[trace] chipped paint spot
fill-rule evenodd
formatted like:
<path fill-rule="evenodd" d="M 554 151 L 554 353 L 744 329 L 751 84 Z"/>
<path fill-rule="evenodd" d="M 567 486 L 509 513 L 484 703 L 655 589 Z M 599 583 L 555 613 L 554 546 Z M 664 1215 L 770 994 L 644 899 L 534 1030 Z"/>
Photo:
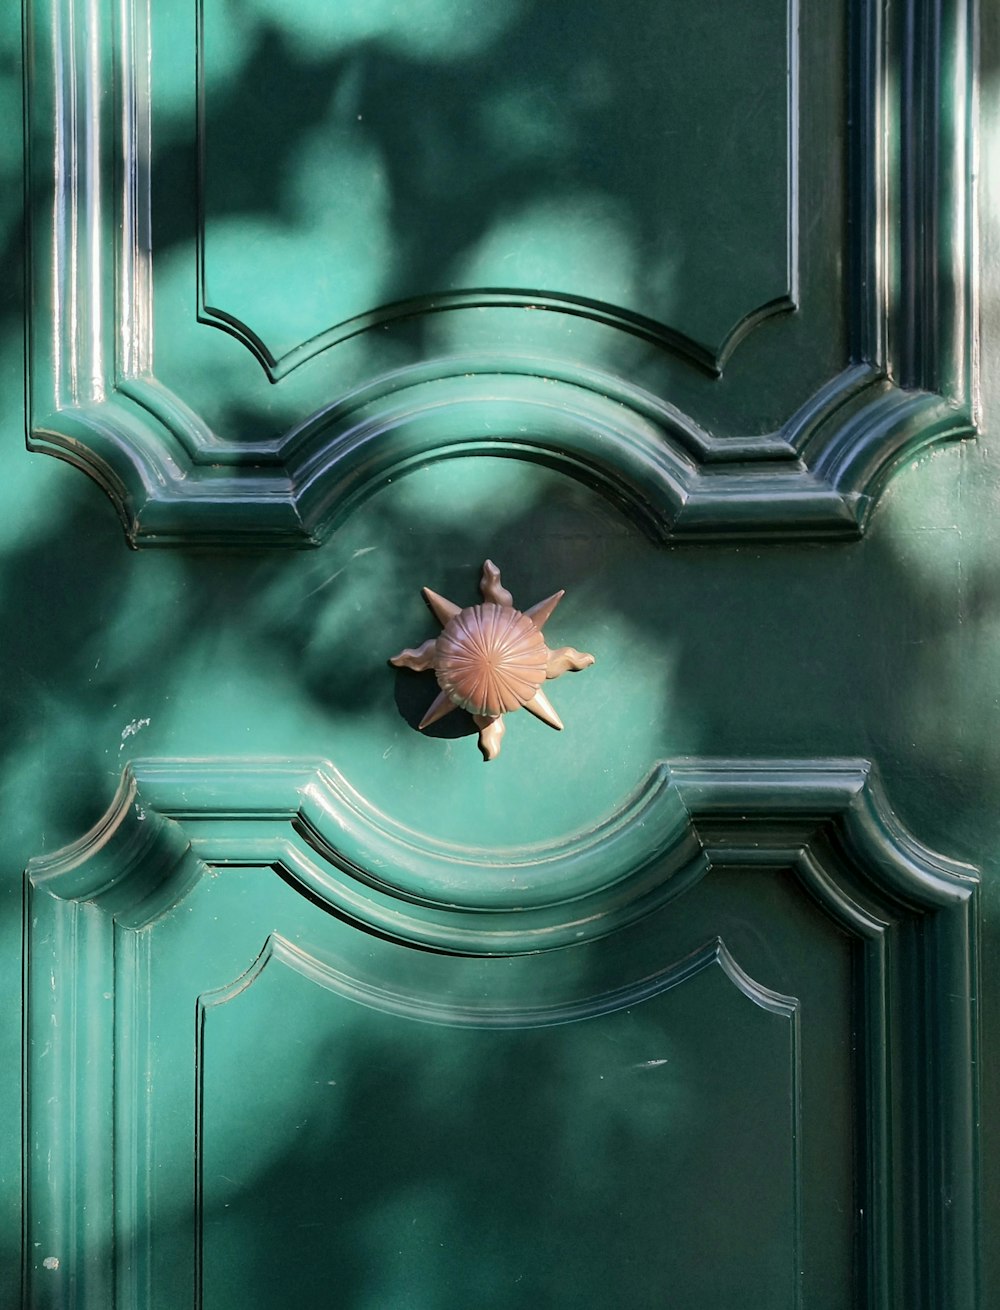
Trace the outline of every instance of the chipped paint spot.
<path fill-rule="evenodd" d="M 149 726 L 151 722 L 150 717 L 146 717 L 133 720 L 124 727 L 121 734 L 121 743 L 119 748 L 120 752 L 129 738 L 134 736 L 143 729 Z"/>
<path fill-rule="evenodd" d="M 42 1260 L 43 1267 L 49 1270 L 56 1270 L 59 1268 L 60 1264 L 59 1258 L 52 1256 L 47 1256 Z"/>

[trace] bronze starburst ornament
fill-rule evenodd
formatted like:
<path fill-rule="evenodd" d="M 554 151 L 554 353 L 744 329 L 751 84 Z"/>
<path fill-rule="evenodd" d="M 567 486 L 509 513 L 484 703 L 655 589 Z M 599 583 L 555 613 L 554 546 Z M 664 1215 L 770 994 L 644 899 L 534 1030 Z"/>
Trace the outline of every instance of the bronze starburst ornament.
<path fill-rule="evenodd" d="M 479 730 L 479 746 L 486 761 L 498 756 L 504 731 L 503 715 L 523 707 L 554 728 L 561 730 L 564 725 L 542 689 L 543 682 L 593 665 L 595 657 L 567 646 L 550 651 L 541 632 L 564 594 L 563 590 L 523 612 L 514 609 L 511 593 L 502 586 L 499 568 L 489 559 L 484 564 L 480 587 L 484 602 L 464 609 L 426 587 L 422 594 L 442 626 L 440 635 L 417 648 L 404 650 L 390 661 L 394 666 L 435 673 L 441 691 L 419 724 L 421 730 L 458 708 L 470 712 Z"/>

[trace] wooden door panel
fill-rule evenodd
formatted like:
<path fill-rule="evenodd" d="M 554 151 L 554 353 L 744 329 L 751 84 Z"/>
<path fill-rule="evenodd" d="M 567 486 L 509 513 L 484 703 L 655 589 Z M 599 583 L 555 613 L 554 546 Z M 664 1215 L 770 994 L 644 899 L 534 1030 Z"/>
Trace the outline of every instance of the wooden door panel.
<path fill-rule="evenodd" d="M 972 18 L 964 0 L 898 6 L 757 4 L 693 16 L 685 4 L 634 6 L 627 19 L 595 2 L 575 6 L 573 22 L 540 5 L 422 5 L 406 23 L 368 6 L 242 6 L 238 21 L 221 0 L 114 8 L 109 0 L 27 0 L 32 229 L 31 444 L 85 467 L 114 499 L 131 540 L 305 543 L 325 534 L 356 498 L 421 461 L 479 448 L 549 463 L 642 504 L 657 534 L 857 535 L 888 472 L 926 443 L 971 432 L 973 393 L 969 110 Z"/>
<path fill-rule="evenodd" d="M 901 1305 L 926 1290 L 937 1307 L 966 1306 L 974 1278 L 973 1182 L 964 1167 L 974 1132 L 975 878 L 920 847 L 896 826 L 866 768 L 849 762 L 674 766 L 667 791 L 678 816 L 669 848 L 655 855 L 664 824 L 635 816 L 630 868 L 612 867 L 573 949 L 545 941 L 546 905 L 493 910 L 507 922 L 488 955 L 473 950 L 458 880 L 415 921 L 404 878 L 394 893 L 382 861 L 364 869 L 350 854 L 351 816 L 326 767 L 211 762 L 139 765 L 106 820 L 75 849 L 32 867 L 30 904 L 28 1229 L 37 1258 L 27 1272 L 34 1304 L 120 1304 L 217 1306 L 286 1303 L 289 1286 L 307 1300 L 331 1279 L 333 1304 L 351 1306 L 408 1293 L 429 1306 L 488 1276 L 496 1304 L 523 1304 L 518 1275 L 554 1304 L 609 1303 L 617 1285 L 637 1304 L 742 1305 L 750 1285 L 771 1305 Z M 629 926 L 615 927 L 628 892 L 636 899 Z M 923 973 L 928 1005 L 913 1001 L 914 971 Z M 45 1243 L 68 1253 L 56 1268 L 44 1264 Z M 604 1223 L 606 1241 L 579 1240 Z M 936 1159 L 916 1177 L 912 1159 Z M 260 1242 L 278 1229 L 278 1252 Z"/>
<path fill-rule="evenodd" d="M 27 445 L 83 468 L 112 499 L 130 545 L 170 545 L 169 552 L 87 553 L 91 518 L 52 503 L 65 595 L 19 565 L 8 662 L 43 728 L 24 712 L 19 820 L 51 851 L 44 818 L 81 776 L 110 808 L 73 846 L 30 860 L 25 883 L 23 1303 L 50 1309 L 602 1305 L 837 1310 L 979 1310 L 979 874 L 911 835 L 881 789 L 924 798 L 946 764 L 917 753 L 911 646 L 928 641 L 934 697 L 953 667 L 912 574 L 931 564 L 958 594 L 940 625 L 988 607 L 987 586 L 967 596 L 960 509 L 918 500 L 912 541 L 859 541 L 891 476 L 930 446 L 974 435 L 978 402 L 974 194 L 976 0 L 717 0 L 573 1 L 23 0 L 27 153 Z M 419 588 L 471 605 L 484 557 L 496 558 L 520 608 L 566 587 L 551 635 L 595 654 L 596 664 L 554 688 L 565 733 L 514 714 L 501 761 L 481 764 L 464 711 L 418 733 L 434 682 L 385 662 L 438 630 Z M 30 755 L 63 701 L 79 707 L 77 735 Z M 985 463 L 968 480 L 988 500 Z"/>
<path fill-rule="evenodd" d="M 636 1305 L 731 1305 L 736 1286 L 758 1287 L 774 1306 L 794 1306 L 797 1281 L 795 1007 L 758 990 L 714 944 L 659 976 L 659 995 L 621 996 L 619 1010 L 549 1029 L 545 1014 L 478 1017 L 472 1008 L 449 1029 L 448 1007 L 409 998 L 412 1017 L 380 1013 L 374 996 L 344 1003 L 344 976 L 274 939 L 252 985 L 243 977 L 226 993 L 205 998 L 201 1053 L 203 1270 L 205 1306 L 322 1302 L 340 1305 L 579 1304 L 583 1298 Z M 253 1146 L 232 1126 L 257 1120 L 268 1125 Z M 261 1249 L 259 1234 L 280 1227 L 285 1237 L 278 1252 Z M 441 973 L 439 997 L 470 967 L 455 963 Z M 484 989 L 498 990 L 489 968 L 478 968 Z"/>
<path fill-rule="evenodd" d="M 632 5 L 628 23 L 599 0 L 554 13 L 529 5 L 437 5 L 403 16 L 389 9 L 303 4 L 292 17 L 270 2 L 240 8 L 255 95 L 249 120 L 231 85 L 233 8 L 210 0 L 200 5 L 199 62 L 203 274 L 202 315 L 237 335 L 277 377 L 337 341 L 397 317 L 463 305 L 534 305 L 596 318 L 661 341 L 713 371 L 754 319 L 793 308 L 791 194 L 796 189 L 789 143 L 797 103 L 795 11 L 778 4 L 717 4 L 709 15 L 648 1 Z M 252 280 L 244 275 L 247 243 L 262 252 L 265 268 Z M 761 57 L 745 57 L 748 20 Z M 729 113 L 718 114 L 719 84 L 725 86 Z"/>

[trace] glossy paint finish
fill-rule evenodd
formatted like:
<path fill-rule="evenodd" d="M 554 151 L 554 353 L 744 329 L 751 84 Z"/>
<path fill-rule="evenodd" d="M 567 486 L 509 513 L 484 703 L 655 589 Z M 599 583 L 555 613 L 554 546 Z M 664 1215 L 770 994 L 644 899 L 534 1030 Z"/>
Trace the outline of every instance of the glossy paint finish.
<path fill-rule="evenodd" d="M 985 1310 L 1000 1299 L 1000 1062 L 997 586 L 997 180 L 984 178 L 980 334 L 969 126 L 982 125 L 982 159 L 1000 134 L 1000 15 L 984 14 L 981 96 L 971 96 L 976 13 L 966 4 L 637 5 L 505 3 L 156 3 L 25 0 L 23 80 L 28 117 L 28 296 L 12 274 L 0 303 L 0 401 L 7 440 L 0 489 L 0 592 L 4 609 L 2 957 L 11 1005 L 1 1032 L 0 1302 L 56 1310 L 588 1306 L 801 1310 Z M 471 599 L 487 556 L 519 600 L 567 591 L 544 636 L 595 654 L 595 666 L 558 686 L 562 735 L 512 713 L 499 762 L 484 768 L 464 712 L 418 731 L 435 683 L 386 659 L 440 631 L 418 589 Z M 0 207 L 10 268 L 19 260 L 19 150 L 7 144 Z M 17 16 L 1 12 L 10 121 L 21 112 Z"/>
<path fill-rule="evenodd" d="M 410 29 L 393 6 L 307 4 L 277 25 L 265 0 L 234 23 L 225 3 L 122 4 L 116 23 L 110 0 L 25 0 L 32 68 L 29 115 L 33 319 L 30 380 L 32 444 L 87 468 L 114 500 L 133 541 L 295 543 L 323 538 L 362 498 L 415 463 L 489 449 L 556 466 L 630 505 L 656 536 L 733 534 L 856 535 L 887 472 L 928 443 L 972 431 L 970 0 L 923 6 L 756 4 L 744 21 L 687 16 L 687 6 L 645 4 L 624 24 L 600 2 L 574 6 L 574 24 L 535 0 L 508 0 L 484 27 L 479 4 L 426 0 Z"/>

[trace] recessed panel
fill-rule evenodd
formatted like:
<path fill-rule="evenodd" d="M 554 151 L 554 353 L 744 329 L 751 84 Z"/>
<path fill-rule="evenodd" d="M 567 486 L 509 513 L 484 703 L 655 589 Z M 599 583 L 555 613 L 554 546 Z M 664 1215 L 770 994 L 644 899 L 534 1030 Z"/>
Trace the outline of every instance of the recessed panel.
<path fill-rule="evenodd" d="M 86 468 L 114 500 L 131 541 L 313 545 L 385 475 L 464 446 L 504 453 L 527 432 L 521 456 L 576 469 L 616 497 L 641 501 L 653 536 L 856 536 L 889 472 L 927 442 L 969 434 L 974 377 L 968 120 L 971 11 L 958 0 L 941 0 L 888 21 L 881 0 L 800 7 L 788 0 L 606 4 L 425 0 L 415 4 L 200 0 L 152 7 L 133 0 L 25 0 L 30 154 L 30 444 Z M 424 423 L 426 387 L 450 422 Z M 523 407 L 522 423 L 493 392 Z M 475 414 L 460 404 L 479 388 Z"/>
<path fill-rule="evenodd" d="M 750 1293 L 773 1308 L 892 1306 L 889 1285 L 922 1286 L 926 1267 L 937 1270 L 935 1307 L 964 1310 L 976 1304 L 974 1080 L 975 876 L 902 833 L 867 771 L 843 762 L 681 762 L 670 772 L 687 817 L 656 875 L 688 889 L 638 920 L 573 947 L 540 951 L 528 910 L 510 915 L 526 940 L 495 953 L 453 948 L 431 936 L 414 946 L 297 883 L 297 845 L 323 787 L 283 765 L 241 778 L 213 760 L 199 773 L 182 761 L 148 764 L 126 781 L 107 818 L 76 845 L 30 868 L 25 1205 L 30 1246 L 29 1301 L 177 1308 L 321 1304 L 365 1306 L 445 1304 L 459 1285 L 488 1305 L 580 1304 L 581 1287 L 610 1304 L 743 1307 Z M 919 972 L 929 1004 L 906 1004 Z"/>
<path fill-rule="evenodd" d="M 747 315 L 790 295 L 790 102 L 792 58 L 785 0 L 721 0 L 707 9 L 677 0 L 638 0 L 624 9 L 595 0 L 559 6 L 514 0 L 433 0 L 404 6 L 369 0 L 248 1 L 203 0 L 202 66 L 203 100 L 204 299 L 208 312 L 236 321 L 276 361 L 330 329 L 352 332 L 359 317 L 386 317 L 399 302 L 420 301 L 419 308 L 502 299 L 556 301 L 683 335 L 712 357 Z M 233 24 L 238 22 L 252 53 L 242 75 L 253 91 L 235 118 L 229 78 Z"/>
<path fill-rule="evenodd" d="M 513 1031 L 414 1021 L 362 1009 L 273 956 L 251 984 L 208 1002 L 203 1026 L 201 1143 L 204 1305 L 209 1310 L 240 1303 L 269 1307 L 321 1304 L 351 1309 L 376 1306 L 669 1305 L 675 1310 L 737 1309 L 754 1289 L 776 1310 L 797 1305 L 795 1007 L 752 997 L 711 952 L 686 977 L 658 996 L 613 1013 L 559 1026 L 522 1026 Z M 281 1242 L 261 1244 L 260 1234 L 280 1230 Z M 252 1071 L 238 1057 L 255 1045 Z M 233 1124 L 254 1125 L 249 1134 L 233 1133 Z"/>

